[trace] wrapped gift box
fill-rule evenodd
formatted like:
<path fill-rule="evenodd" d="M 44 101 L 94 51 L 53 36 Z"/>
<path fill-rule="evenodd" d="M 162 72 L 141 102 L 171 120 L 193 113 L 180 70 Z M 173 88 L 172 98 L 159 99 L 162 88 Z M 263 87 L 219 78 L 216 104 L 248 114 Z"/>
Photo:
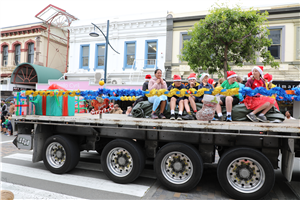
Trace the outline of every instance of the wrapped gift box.
<path fill-rule="evenodd" d="M 58 116 L 74 116 L 75 114 L 75 97 L 67 96 L 59 96 L 53 95 L 55 96 L 37 96 L 36 100 L 35 101 L 34 100 L 35 104 L 36 115 Z M 54 92 L 58 90 L 50 90 Z"/>
<path fill-rule="evenodd" d="M 29 109 L 29 106 L 33 106 L 34 105 L 30 102 L 29 101 L 29 96 L 28 98 L 25 94 L 25 91 L 20 91 L 22 92 L 13 92 L 14 97 L 15 109 L 15 113 L 17 116 L 22 115 L 33 114 L 31 113 L 32 109 Z"/>
<path fill-rule="evenodd" d="M 84 97 L 81 96 L 77 97 L 79 96 L 75 96 L 75 113 L 87 113 L 87 108 L 85 106 L 85 102 Z"/>

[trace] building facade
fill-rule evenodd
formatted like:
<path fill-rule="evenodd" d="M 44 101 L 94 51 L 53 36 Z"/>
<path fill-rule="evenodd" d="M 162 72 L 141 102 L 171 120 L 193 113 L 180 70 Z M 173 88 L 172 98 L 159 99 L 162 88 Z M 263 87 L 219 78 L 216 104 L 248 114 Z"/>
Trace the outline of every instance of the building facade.
<path fill-rule="evenodd" d="M 144 81 L 145 74 L 154 75 L 154 70 L 159 68 L 164 72 L 165 53 L 166 43 L 166 20 L 165 13 L 158 13 L 156 14 L 127 16 L 117 17 L 110 19 L 109 32 L 109 43 L 119 54 L 114 51 L 108 45 L 107 64 L 107 71 L 106 75 L 107 83 L 118 84 L 125 86 L 127 84 L 137 84 L 141 85 Z M 99 80 L 104 78 L 105 45 L 106 41 L 102 34 L 91 24 L 91 21 L 86 22 L 80 20 L 73 23 L 70 29 L 70 61 L 68 73 L 65 74 L 66 79 L 71 81 L 78 80 L 88 80 L 93 84 L 98 84 Z M 93 22 L 106 34 L 107 30 L 107 21 L 99 19 Z M 89 35 L 92 32 L 98 32 L 100 36 L 96 38 Z"/>
<path fill-rule="evenodd" d="M 23 63 L 29 63 L 25 66 L 34 65 L 55 69 L 60 72 L 65 72 L 66 68 L 66 63 L 67 45 L 63 42 L 57 40 L 52 36 L 49 40 L 49 45 L 48 42 L 48 35 L 47 26 L 43 21 L 38 23 L 33 23 L 16 26 L 1 28 L 1 53 L 0 57 L 1 69 L 1 93 L 6 92 L 5 94 L 9 96 L 13 90 L 17 91 L 21 89 L 35 88 L 34 78 L 29 78 L 37 71 L 35 71 L 30 74 L 31 70 L 24 70 L 30 68 L 26 67 L 24 69 L 18 70 L 17 67 L 23 68 Z M 66 36 L 61 29 L 55 27 L 51 27 L 51 34 L 62 38 Z M 17 79 L 11 79 L 13 72 L 21 73 L 16 76 Z"/>
<path fill-rule="evenodd" d="M 270 48 L 271 53 L 274 57 L 276 61 L 280 62 L 280 67 L 276 69 L 272 68 L 269 66 L 264 66 L 264 73 L 268 73 L 272 74 L 274 80 L 285 80 L 300 81 L 300 19 L 299 14 L 300 4 L 294 5 L 278 6 L 266 8 L 260 8 L 261 12 L 268 11 L 269 15 L 268 20 L 270 33 L 269 38 L 272 38 L 273 42 L 272 46 Z M 180 55 L 184 40 L 188 40 L 191 38 L 187 34 L 199 20 L 204 19 L 208 12 L 207 10 L 202 12 L 186 13 L 173 14 L 175 13 L 169 13 L 167 17 L 167 37 L 166 60 L 165 65 L 167 72 L 167 79 L 171 79 L 174 74 L 179 74 L 186 78 L 191 71 L 187 63 L 188 62 L 181 62 L 177 56 Z M 231 65 L 232 69 L 240 76 L 246 78 L 248 73 L 253 68 L 254 64 L 245 63 L 244 67 L 239 67 Z M 263 65 L 260 59 L 255 65 Z M 218 78 L 217 75 L 213 75 L 213 78 Z"/>

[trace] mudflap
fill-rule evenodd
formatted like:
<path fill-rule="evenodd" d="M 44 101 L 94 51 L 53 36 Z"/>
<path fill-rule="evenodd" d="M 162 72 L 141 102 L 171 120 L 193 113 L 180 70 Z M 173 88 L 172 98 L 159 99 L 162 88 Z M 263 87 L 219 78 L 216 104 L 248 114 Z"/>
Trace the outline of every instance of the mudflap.
<path fill-rule="evenodd" d="M 13 144 L 19 149 L 21 149 L 32 150 L 33 148 L 33 136 L 28 134 L 18 134 L 18 136 L 13 140 Z"/>
<path fill-rule="evenodd" d="M 293 167 L 295 155 L 294 148 L 294 139 L 283 139 L 283 143 L 282 156 L 281 166 L 282 174 L 284 175 L 288 182 L 292 181 Z"/>

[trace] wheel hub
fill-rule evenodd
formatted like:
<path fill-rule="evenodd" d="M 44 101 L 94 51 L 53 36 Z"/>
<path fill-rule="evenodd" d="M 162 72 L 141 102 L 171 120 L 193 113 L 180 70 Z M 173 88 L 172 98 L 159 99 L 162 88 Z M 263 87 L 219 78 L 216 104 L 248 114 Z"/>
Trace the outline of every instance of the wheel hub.
<path fill-rule="evenodd" d="M 46 151 L 46 158 L 48 162 L 51 166 L 51 167 L 55 168 L 59 168 L 63 166 L 65 162 L 66 158 L 66 152 L 64 148 L 61 144 L 57 142 L 52 142 L 54 143 L 49 144 Z"/>
<path fill-rule="evenodd" d="M 172 152 L 168 154 L 162 159 L 161 166 L 161 170 L 165 178 L 169 180 L 171 182 L 177 184 L 182 184 L 188 181 L 191 177 L 193 173 L 193 167 L 192 163 L 189 158 L 189 157 L 182 153 L 178 152 Z"/>
<path fill-rule="evenodd" d="M 227 169 L 227 178 L 232 187 L 238 191 L 245 193 L 251 193 L 256 191 L 260 189 L 262 186 L 265 180 L 265 174 L 263 169 L 261 165 L 253 159 L 252 158 L 248 158 L 242 157 L 244 158 L 238 158 L 231 162 Z"/>
<path fill-rule="evenodd" d="M 120 147 L 118 147 L 113 149 L 108 153 L 107 158 L 107 162 L 108 168 L 110 171 L 110 172 L 119 177 L 123 177 L 129 174 L 131 171 L 133 167 L 133 162 L 131 154 L 125 149 Z"/>

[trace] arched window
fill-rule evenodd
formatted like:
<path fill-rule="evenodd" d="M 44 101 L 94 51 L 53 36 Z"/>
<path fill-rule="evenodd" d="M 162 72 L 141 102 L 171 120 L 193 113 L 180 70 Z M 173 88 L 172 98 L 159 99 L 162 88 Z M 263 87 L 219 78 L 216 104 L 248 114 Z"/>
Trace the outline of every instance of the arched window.
<path fill-rule="evenodd" d="M 15 65 L 19 65 L 20 64 L 21 52 L 21 46 L 22 45 L 19 44 L 15 45 Z"/>
<path fill-rule="evenodd" d="M 33 64 L 34 60 L 34 43 L 29 43 L 28 46 L 28 57 L 27 62 Z"/>
<path fill-rule="evenodd" d="M 3 53 L 2 66 L 7 66 L 8 58 L 8 46 L 6 45 L 4 46 L 3 47 L 3 51 L 2 55 Z"/>

